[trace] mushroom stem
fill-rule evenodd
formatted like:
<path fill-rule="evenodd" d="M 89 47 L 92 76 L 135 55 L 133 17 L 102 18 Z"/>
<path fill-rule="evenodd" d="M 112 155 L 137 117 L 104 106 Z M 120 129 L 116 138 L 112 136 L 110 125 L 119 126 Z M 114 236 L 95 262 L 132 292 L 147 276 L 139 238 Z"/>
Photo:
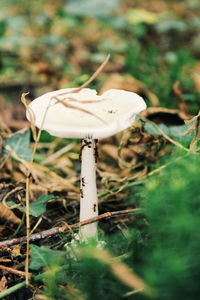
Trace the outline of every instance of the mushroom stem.
<path fill-rule="evenodd" d="M 81 168 L 80 191 L 80 222 L 98 216 L 98 202 L 97 197 L 96 176 L 96 168 L 95 164 L 96 158 L 95 159 L 96 153 L 96 141 L 91 138 L 87 138 L 82 140 L 81 151 Z M 80 236 L 81 240 L 86 241 L 91 238 L 98 239 L 97 234 L 97 223 L 92 223 L 94 224 L 90 224 L 83 226 L 80 230 Z"/>

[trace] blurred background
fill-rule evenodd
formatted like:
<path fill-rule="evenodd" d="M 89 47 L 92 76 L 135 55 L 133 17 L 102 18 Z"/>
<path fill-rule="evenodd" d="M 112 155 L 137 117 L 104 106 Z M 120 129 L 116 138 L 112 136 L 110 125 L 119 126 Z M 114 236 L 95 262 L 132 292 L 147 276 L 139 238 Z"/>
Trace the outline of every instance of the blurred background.
<path fill-rule="evenodd" d="M 22 92 L 29 92 L 31 100 L 45 92 L 61 88 L 78 86 L 87 80 L 109 52 L 112 56 L 104 72 L 90 85 L 101 92 L 108 88 L 121 88 L 137 92 L 144 97 L 149 106 L 162 106 L 170 108 L 180 108 L 193 114 L 197 113 L 200 88 L 200 66 L 199 62 L 200 54 L 200 0 L 173 1 L 169 0 L 82 0 L 36 0 L 1 0 L 0 7 L 0 70 L 1 108 L 6 102 L 18 104 L 20 97 Z M 15 115 L 11 114 L 12 118 L 17 118 L 18 105 L 15 108 Z"/>

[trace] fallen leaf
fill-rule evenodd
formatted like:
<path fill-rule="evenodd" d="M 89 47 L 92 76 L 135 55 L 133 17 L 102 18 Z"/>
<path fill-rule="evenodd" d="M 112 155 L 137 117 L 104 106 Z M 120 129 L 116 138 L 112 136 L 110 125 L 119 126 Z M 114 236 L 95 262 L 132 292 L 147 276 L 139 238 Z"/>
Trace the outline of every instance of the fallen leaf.
<path fill-rule="evenodd" d="M 20 256 L 22 256 L 21 251 L 21 245 L 16 245 L 12 247 L 11 248 L 11 254 L 12 258 Z"/>
<path fill-rule="evenodd" d="M 103 144 L 105 145 L 101 145 L 101 151 L 102 151 L 107 155 L 114 159 L 115 160 L 117 160 L 118 156 L 118 150 L 117 146 L 116 146 L 109 144 Z"/>
<path fill-rule="evenodd" d="M 0 281 L 0 292 L 5 291 L 3 290 L 7 289 L 7 285 L 6 287 L 7 283 L 7 280 L 5 276 L 2 276 L 1 280 Z"/>
<path fill-rule="evenodd" d="M 148 11 L 144 9 L 129 9 L 127 14 L 126 17 L 129 23 L 132 24 L 139 24 L 141 23 L 154 24 L 161 20 L 165 15 L 165 13 L 156 13 Z"/>
<path fill-rule="evenodd" d="M 0 217 L 5 219 L 13 223 L 15 223 L 19 224 L 21 221 L 13 212 L 12 210 L 5 206 L 1 203 L 0 204 Z"/>
<path fill-rule="evenodd" d="M 158 97 L 147 88 L 144 83 L 143 83 L 132 76 L 127 74 L 122 76 L 117 73 L 115 73 L 110 76 L 109 77 L 102 87 L 100 91 L 100 95 L 101 94 L 107 90 L 112 89 L 121 89 L 141 94 L 145 94 L 145 96 L 149 99 L 153 106 L 157 106 L 159 104 L 159 100 Z"/>

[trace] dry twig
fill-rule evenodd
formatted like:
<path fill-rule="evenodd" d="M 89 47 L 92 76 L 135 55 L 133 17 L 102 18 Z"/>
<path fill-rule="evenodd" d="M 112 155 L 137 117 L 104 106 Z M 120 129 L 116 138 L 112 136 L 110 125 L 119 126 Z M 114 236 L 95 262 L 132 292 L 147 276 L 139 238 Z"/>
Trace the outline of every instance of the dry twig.
<path fill-rule="evenodd" d="M 26 275 L 26 273 L 22 271 L 17 270 L 13 268 L 8 267 L 3 265 L 0 265 L 0 269 L 6 272 L 14 274 L 20 276 L 25 277 Z M 29 272 L 29 276 L 30 278 L 30 274 Z"/>
<path fill-rule="evenodd" d="M 100 73 L 104 68 L 108 62 L 110 57 L 110 54 L 108 54 L 106 58 L 103 62 L 91 77 L 84 83 L 79 87 L 67 93 L 66 92 L 58 94 L 57 96 L 61 96 L 66 95 L 69 93 L 77 93 L 82 89 L 88 86 Z"/>
<path fill-rule="evenodd" d="M 66 232 L 64 231 L 69 231 L 72 229 L 78 228 L 85 225 L 105 219 L 115 216 L 124 215 L 132 213 L 136 213 L 141 212 L 141 208 L 136 208 L 134 209 L 130 209 L 118 211 L 111 212 L 107 212 L 96 217 L 85 220 L 72 225 L 67 225 L 59 227 L 57 227 L 47 230 L 37 233 L 33 234 L 29 236 L 29 242 L 31 242 L 42 239 L 51 237 L 59 233 Z M 0 242 L 0 248 L 5 247 L 9 247 L 18 244 L 23 244 L 27 242 L 27 236 L 22 236 L 24 237 L 16 238 Z"/>

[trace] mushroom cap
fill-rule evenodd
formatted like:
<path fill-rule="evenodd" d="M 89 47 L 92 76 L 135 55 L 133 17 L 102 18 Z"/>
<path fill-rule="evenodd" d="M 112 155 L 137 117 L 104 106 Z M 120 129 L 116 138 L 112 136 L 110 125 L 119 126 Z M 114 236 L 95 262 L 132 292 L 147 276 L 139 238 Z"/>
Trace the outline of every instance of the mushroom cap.
<path fill-rule="evenodd" d="M 66 138 L 81 138 L 81 139 L 89 137 L 94 138 L 104 138 L 115 134 L 131 126 L 135 119 L 136 114 L 146 109 L 146 105 L 142 97 L 132 92 L 115 89 L 109 90 L 98 96 L 96 90 L 86 88 L 82 89 L 78 92 L 72 88 L 68 88 L 47 93 L 37 98 L 30 103 L 26 113 L 28 120 L 34 123 L 35 126 L 45 130 L 54 136 Z M 58 101 L 58 99 L 62 101 L 62 103 Z M 34 114 L 34 118 L 30 117 Z"/>

